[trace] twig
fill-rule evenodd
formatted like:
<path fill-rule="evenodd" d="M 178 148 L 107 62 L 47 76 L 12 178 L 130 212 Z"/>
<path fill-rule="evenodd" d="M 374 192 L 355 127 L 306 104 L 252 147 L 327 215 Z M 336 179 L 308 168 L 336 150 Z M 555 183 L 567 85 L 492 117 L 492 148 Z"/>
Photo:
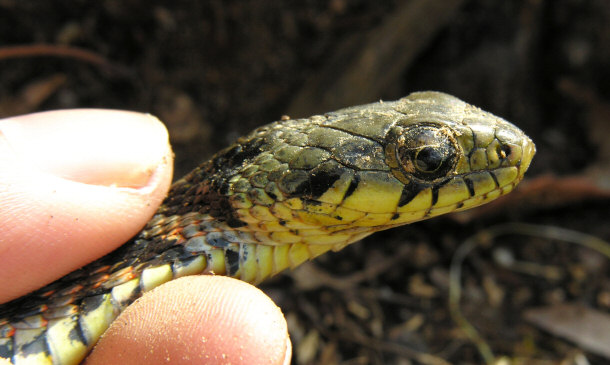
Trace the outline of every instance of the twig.
<path fill-rule="evenodd" d="M 74 47 L 60 45 L 44 44 L 33 44 L 29 45 L 9 46 L 0 47 L 0 60 L 15 58 L 42 57 L 56 57 L 73 59 L 95 65 L 105 70 L 124 76 L 128 76 L 133 73 L 127 67 L 117 64 L 94 52 L 85 49 Z"/>

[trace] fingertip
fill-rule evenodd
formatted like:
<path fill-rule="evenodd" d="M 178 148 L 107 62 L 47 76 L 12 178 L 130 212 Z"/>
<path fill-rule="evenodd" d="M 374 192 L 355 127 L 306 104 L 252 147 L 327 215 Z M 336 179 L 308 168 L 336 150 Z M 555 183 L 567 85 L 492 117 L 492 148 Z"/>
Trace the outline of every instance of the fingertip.
<path fill-rule="evenodd" d="M 4 209 L 0 211 L 0 268 L 0 302 L 22 295 L 75 269 L 114 249 L 134 235 L 152 215 L 164 197 L 171 183 L 173 159 L 166 129 L 155 117 L 139 113 L 105 110 L 67 110 L 40 113 L 0 120 L 0 203 Z M 28 267 L 28 275 L 23 275 L 24 267 Z"/>
<path fill-rule="evenodd" d="M 171 154 L 166 127 L 156 118 L 150 114 L 113 110 L 91 109 L 76 109 L 44 112 L 9 118 L 0 121 L 0 132 L 9 148 L 13 159 L 29 168 L 66 180 L 100 186 L 113 186 L 129 188 L 139 188 L 150 186 L 152 174 L 159 164 L 160 160 Z"/>
<path fill-rule="evenodd" d="M 209 364 L 286 364 L 290 362 L 291 348 L 286 323 L 280 309 L 259 289 L 238 280 L 217 276 L 194 276 L 171 281 L 147 294 L 124 311 L 104 335 L 88 359 L 88 364 L 120 363 L 125 364 L 149 364 L 166 363 L 167 359 L 176 364 L 204 363 Z"/>

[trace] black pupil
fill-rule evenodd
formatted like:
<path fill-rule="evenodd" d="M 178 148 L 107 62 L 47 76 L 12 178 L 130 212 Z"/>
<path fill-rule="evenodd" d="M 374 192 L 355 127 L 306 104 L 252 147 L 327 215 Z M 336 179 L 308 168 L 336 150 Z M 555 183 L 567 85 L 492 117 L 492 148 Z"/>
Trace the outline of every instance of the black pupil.
<path fill-rule="evenodd" d="M 415 157 L 415 165 L 418 170 L 424 172 L 433 172 L 437 170 L 441 165 L 443 160 L 443 156 L 437 149 L 430 147 L 425 147 L 418 151 Z"/>
<path fill-rule="evenodd" d="M 408 180 L 412 178 L 421 182 L 433 181 L 450 177 L 455 166 L 459 158 L 459 146 L 449 131 L 432 125 L 418 125 L 416 124 L 405 130 L 396 130 L 400 137 L 395 141 L 398 145 L 389 145 L 395 148 L 389 151 L 395 154 L 392 158 L 392 163 L 398 162 L 401 169 L 402 176 L 398 175 L 399 179 Z"/>

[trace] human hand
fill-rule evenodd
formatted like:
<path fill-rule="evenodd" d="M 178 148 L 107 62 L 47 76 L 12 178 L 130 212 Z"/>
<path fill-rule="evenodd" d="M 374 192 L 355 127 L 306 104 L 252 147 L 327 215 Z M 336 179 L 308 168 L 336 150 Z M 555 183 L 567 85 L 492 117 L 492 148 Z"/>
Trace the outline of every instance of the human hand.
<path fill-rule="evenodd" d="M 135 235 L 154 213 L 169 188 L 172 172 L 172 155 L 165 128 L 152 116 L 136 113 L 100 110 L 71 110 L 35 114 L 0 120 L 0 291 L 0 303 L 19 297 L 111 251 Z M 157 363 L 254 364 L 258 363 L 289 364 L 291 350 L 285 319 L 272 301 L 259 290 L 248 284 L 224 277 L 194 276 L 171 281 L 148 293 L 125 310 L 113 323 L 87 359 L 88 364 L 120 363 L 125 364 Z"/>

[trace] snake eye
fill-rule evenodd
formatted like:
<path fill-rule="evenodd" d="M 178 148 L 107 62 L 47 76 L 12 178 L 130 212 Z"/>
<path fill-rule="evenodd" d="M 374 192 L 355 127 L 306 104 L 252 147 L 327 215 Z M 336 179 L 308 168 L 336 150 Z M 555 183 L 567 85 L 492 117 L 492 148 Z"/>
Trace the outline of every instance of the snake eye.
<path fill-rule="evenodd" d="M 439 169 L 443 162 L 443 156 L 438 149 L 430 147 L 424 147 L 419 150 L 415 153 L 414 160 L 414 165 L 415 169 L 423 173 L 430 173 L 435 171 Z"/>
<path fill-rule="evenodd" d="M 425 181 L 432 181 L 441 178 L 445 178 L 454 167 L 458 158 L 458 147 L 454 137 L 449 131 L 436 125 L 423 124 L 410 126 L 406 128 L 398 128 L 391 133 L 393 141 L 389 145 L 387 151 L 391 154 L 390 159 L 396 167 L 393 171 L 394 175 L 404 181 L 414 178 Z"/>

